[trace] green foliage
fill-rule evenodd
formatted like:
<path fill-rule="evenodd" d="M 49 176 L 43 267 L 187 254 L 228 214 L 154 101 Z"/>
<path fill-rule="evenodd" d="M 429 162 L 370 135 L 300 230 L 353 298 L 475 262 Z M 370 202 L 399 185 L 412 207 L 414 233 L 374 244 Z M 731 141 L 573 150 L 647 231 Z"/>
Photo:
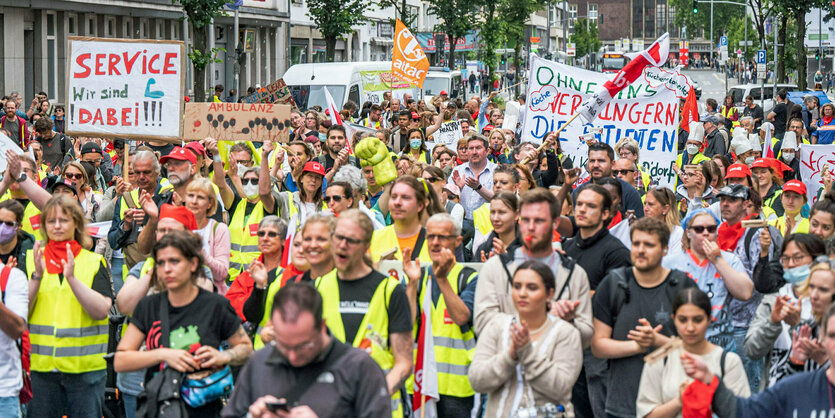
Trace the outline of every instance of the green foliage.
<path fill-rule="evenodd" d="M 396 19 L 400 19 L 407 27 L 412 27 L 416 25 L 417 14 L 411 13 L 409 7 L 404 0 L 377 0 L 377 4 L 381 10 L 390 7 L 394 8 L 396 17 L 397 18 L 389 19 L 392 25 L 396 25 Z"/>
<path fill-rule="evenodd" d="M 738 48 L 744 52 L 746 48 L 738 43 L 745 40 L 745 20 L 744 16 L 739 16 L 732 19 L 727 26 L 728 30 L 727 34 L 729 47 L 729 57 L 736 58 L 735 52 Z M 746 60 L 752 59 L 761 45 L 758 33 L 754 23 L 751 18 L 747 19 L 748 27 L 747 37 L 751 44 L 748 48 L 748 54 L 742 56 Z"/>
<path fill-rule="evenodd" d="M 493 74 L 498 64 L 498 57 L 495 52 L 496 49 L 500 48 L 505 40 L 505 35 L 504 20 L 498 18 L 497 13 L 497 1 L 489 1 L 484 6 L 482 12 L 483 19 L 478 26 L 480 39 L 482 60 L 487 68 L 488 74 Z"/>
<path fill-rule="evenodd" d="M 579 58 L 583 57 L 592 52 L 596 52 L 602 47 L 602 43 L 599 38 L 598 29 L 595 22 L 591 22 L 584 18 L 581 18 L 576 20 L 574 27 L 574 33 L 570 37 L 570 42 L 575 43 L 575 47 L 576 57 Z"/>
<path fill-rule="evenodd" d="M 327 59 L 332 62 L 334 60 L 335 52 L 334 48 L 336 39 L 352 32 L 352 26 L 358 25 L 367 21 L 364 13 L 370 6 L 368 2 L 363 0 L 306 0 L 308 8 L 308 14 L 322 34 L 326 41 L 327 47 Z"/>
<path fill-rule="evenodd" d="M 703 36 L 706 39 L 711 39 L 710 33 L 711 5 L 709 0 L 699 0 L 698 7 L 698 13 L 693 13 L 693 0 L 669 0 L 669 7 L 675 7 L 676 12 L 674 18 L 675 26 L 686 27 L 686 34 L 688 39 L 692 39 Z M 727 24 L 737 17 L 742 19 L 744 10 L 743 4 L 746 0 L 727 0 L 739 3 L 741 5 L 737 5 L 722 3 L 713 3 L 713 41 L 718 44 L 718 39 L 732 27 Z"/>
<path fill-rule="evenodd" d="M 193 27 L 199 29 L 210 25 L 213 19 L 226 14 L 223 9 L 229 0 L 172 0 L 172 4 L 181 4 L 189 20 Z"/>
<path fill-rule="evenodd" d="M 188 54 L 189 59 L 191 60 L 194 67 L 202 70 L 206 68 L 209 63 L 223 63 L 223 60 L 216 57 L 219 52 L 226 52 L 225 48 L 213 48 L 207 52 L 202 51 L 193 47 L 192 47 Z"/>

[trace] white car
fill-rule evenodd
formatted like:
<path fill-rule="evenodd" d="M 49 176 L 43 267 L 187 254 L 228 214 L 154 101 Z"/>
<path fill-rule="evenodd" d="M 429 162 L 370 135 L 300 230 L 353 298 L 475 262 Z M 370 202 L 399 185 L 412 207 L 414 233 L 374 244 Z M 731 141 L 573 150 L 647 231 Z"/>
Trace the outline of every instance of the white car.
<path fill-rule="evenodd" d="M 774 108 L 773 92 L 774 84 L 765 84 L 764 98 L 761 84 L 744 84 L 731 87 L 727 94 L 732 95 L 733 101 L 741 115 L 745 105 L 745 99 L 749 94 L 753 97 L 755 104 L 763 106 L 764 115 L 767 115 Z M 777 84 L 777 91 L 784 89 L 790 92 L 798 90 L 798 86 L 794 84 Z"/>

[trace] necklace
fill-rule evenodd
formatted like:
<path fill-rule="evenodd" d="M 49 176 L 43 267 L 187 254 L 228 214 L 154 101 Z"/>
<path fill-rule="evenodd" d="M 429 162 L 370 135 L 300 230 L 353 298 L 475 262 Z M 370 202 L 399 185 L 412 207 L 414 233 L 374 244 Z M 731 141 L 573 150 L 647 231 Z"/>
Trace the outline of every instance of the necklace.
<path fill-rule="evenodd" d="M 547 318 L 546 316 L 546 321 L 544 322 L 542 326 L 541 326 L 535 330 L 530 330 L 529 333 L 531 335 L 537 334 L 543 330 L 548 326 L 550 322 L 550 318 Z"/>

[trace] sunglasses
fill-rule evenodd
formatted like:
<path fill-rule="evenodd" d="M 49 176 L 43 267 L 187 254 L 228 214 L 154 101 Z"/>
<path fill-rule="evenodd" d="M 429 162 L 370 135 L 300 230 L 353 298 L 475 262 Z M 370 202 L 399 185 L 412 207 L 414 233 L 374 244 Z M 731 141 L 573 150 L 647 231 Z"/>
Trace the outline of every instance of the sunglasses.
<path fill-rule="evenodd" d="M 706 226 L 702 225 L 697 225 L 689 227 L 693 230 L 693 231 L 699 234 L 703 233 L 706 229 L 709 233 L 715 233 L 717 230 L 717 225 L 710 225 Z"/>
<path fill-rule="evenodd" d="M 83 179 L 83 175 L 79 173 L 75 174 L 71 173 L 65 173 L 64 176 L 65 178 L 73 180 L 79 180 Z"/>
<path fill-rule="evenodd" d="M 625 169 L 621 170 L 612 170 L 613 174 L 618 175 L 625 175 L 634 172 L 634 170 L 630 169 Z"/>
<path fill-rule="evenodd" d="M 325 203 L 330 203 L 333 199 L 333 202 L 337 203 L 342 201 L 343 200 L 343 196 L 339 195 L 336 195 L 332 196 L 325 196 L 323 199 Z"/>
<path fill-rule="evenodd" d="M 254 185 L 258 184 L 259 180 L 257 179 L 250 178 L 248 179 L 241 179 L 242 185 L 247 185 L 251 184 Z"/>
<path fill-rule="evenodd" d="M 18 225 L 18 223 L 13 221 L 0 221 L 0 223 L 7 225 L 5 226 L 13 227 L 17 227 Z"/>
<path fill-rule="evenodd" d="M 258 230 L 257 235 L 260 239 L 266 236 L 272 238 L 274 238 L 278 237 L 278 233 L 277 232 L 269 231 L 259 231 Z"/>

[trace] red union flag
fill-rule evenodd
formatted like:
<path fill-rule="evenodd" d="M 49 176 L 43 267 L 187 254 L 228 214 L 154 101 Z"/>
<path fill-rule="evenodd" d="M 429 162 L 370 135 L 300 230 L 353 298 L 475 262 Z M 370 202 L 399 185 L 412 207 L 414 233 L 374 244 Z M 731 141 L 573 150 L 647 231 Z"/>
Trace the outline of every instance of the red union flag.
<path fill-rule="evenodd" d="M 627 86 L 635 81 L 643 72 L 646 66 L 654 66 L 659 67 L 666 61 L 669 53 L 669 36 L 666 32 L 648 48 L 636 54 L 628 54 L 632 59 L 625 67 L 618 72 L 612 80 L 606 82 L 601 89 L 588 98 L 580 107 L 579 111 L 581 116 L 585 119 L 590 122 L 595 119 L 600 111 L 622 90 Z"/>
<path fill-rule="evenodd" d="M 423 83 L 429 68 L 429 62 L 417 39 L 408 29 L 403 22 L 398 19 L 396 24 L 392 64 L 392 73 L 396 76 L 410 84 L 415 85 L 422 88 Z"/>

